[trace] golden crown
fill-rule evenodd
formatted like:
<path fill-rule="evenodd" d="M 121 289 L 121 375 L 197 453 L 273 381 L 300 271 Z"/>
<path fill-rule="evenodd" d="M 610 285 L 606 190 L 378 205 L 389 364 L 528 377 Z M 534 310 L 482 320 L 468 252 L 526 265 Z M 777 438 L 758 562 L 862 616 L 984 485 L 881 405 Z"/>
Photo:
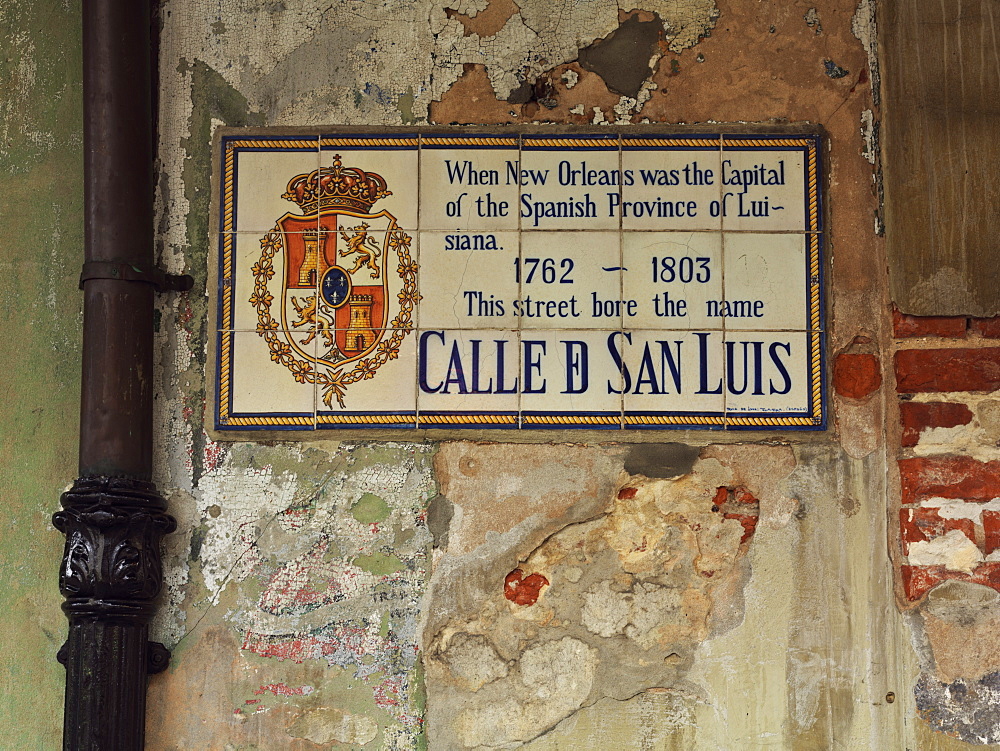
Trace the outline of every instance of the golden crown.
<path fill-rule="evenodd" d="M 381 175 L 354 167 L 343 167 L 339 154 L 334 156 L 332 167 L 322 167 L 310 173 L 297 175 L 290 180 L 284 194 L 280 197 L 297 203 L 305 214 L 313 213 L 319 209 L 336 208 L 347 208 L 369 213 L 372 205 L 375 201 L 392 194 L 387 188 L 387 183 Z"/>

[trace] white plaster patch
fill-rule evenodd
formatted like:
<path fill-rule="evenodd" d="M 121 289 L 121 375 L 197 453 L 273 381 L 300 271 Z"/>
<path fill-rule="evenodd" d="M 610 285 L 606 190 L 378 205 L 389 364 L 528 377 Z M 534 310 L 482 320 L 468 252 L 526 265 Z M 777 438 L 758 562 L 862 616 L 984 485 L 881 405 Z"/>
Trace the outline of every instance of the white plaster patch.
<path fill-rule="evenodd" d="M 880 92 L 880 75 L 877 45 L 876 0 L 860 0 L 852 20 L 851 27 L 853 35 L 861 42 L 867 54 L 872 94 L 875 104 L 878 105 Z"/>
<path fill-rule="evenodd" d="M 270 519 L 294 503 L 298 488 L 296 477 L 288 473 L 275 478 L 270 466 L 258 469 L 233 466 L 231 462 L 201 477 L 198 505 L 208 530 L 200 550 L 200 570 L 212 603 L 216 603 L 223 588 L 230 579 L 243 581 L 261 561 L 256 545 L 257 539 Z M 214 519 L 208 513 L 209 506 L 217 506 L 221 511 Z"/>
<path fill-rule="evenodd" d="M 311 125 L 323 122 L 400 124 L 398 100 L 408 92 L 413 96 L 412 113 L 417 120 L 425 120 L 430 102 L 441 97 L 459 77 L 466 63 L 484 64 L 498 99 L 504 99 L 523 82 L 556 65 L 576 59 L 579 49 L 617 29 L 619 11 L 644 10 L 658 14 L 663 21 L 670 49 L 676 53 L 692 46 L 713 26 L 718 13 L 714 0 L 648 0 L 639 4 L 604 0 L 582 3 L 571 0 L 521 0 L 515 13 L 496 34 L 485 38 L 466 33 L 464 25 L 446 14 L 446 8 L 473 17 L 487 6 L 486 0 L 387 0 L 366 5 L 362 14 L 353 3 L 331 4 L 325 8 L 309 3 L 272 3 L 243 0 L 172 0 L 167 7 L 166 44 L 163 49 L 164 71 L 173 71 L 178 59 L 202 60 L 245 95 L 254 109 L 268 112 L 271 124 Z M 300 54 L 307 61 L 311 44 L 327 42 L 325 54 L 329 57 L 334 35 L 340 55 L 321 71 L 283 71 L 282 64 Z M 225 28 L 220 34 L 211 31 L 214 22 L 221 18 Z M 293 88 L 281 94 L 278 85 Z"/>
<path fill-rule="evenodd" d="M 982 523 L 982 511 L 1000 511 L 1000 498 L 995 498 L 986 503 L 974 502 L 968 502 L 961 499 L 948 499 L 935 497 L 927 499 L 921 502 L 920 506 L 927 508 L 936 508 L 939 516 L 946 519 L 970 519 L 977 525 Z"/>
<path fill-rule="evenodd" d="M 926 428 L 920 432 L 917 445 L 911 448 L 915 456 L 935 456 L 955 454 L 963 454 L 980 461 L 991 461 L 1000 460 L 1000 421 L 994 419 L 999 412 L 996 408 L 1000 403 L 1000 390 L 988 393 L 954 392 L 920 393 L 912 395 L 912 401 L 923 403 L 945 402 L 965 405 L 974 415 L 968 424 L 948 428 L 942 427 Z"/>
<path fill-rule="evenodd" d="M 448 0 L 445 5 L 456 12 L 472 18 L 487 8 L 489 4 L 489 0 Z"/>
<path fill-rule="evenodd" d="M 869 109 L 864 109 L 861 114 L 861 133 L 864 144 L 862 155 L 870 164 L 874 165 L 876 158 L 878 146 L 875 135 L 875 123 L 873 111 Z"/>
<path fill-rule="evenodd" d="M 910 542 L 908 560 L 911 565 L 924 566 L 944 566 L 949 570 L 960 571 L 970 574 L 976 566 L 983 561 L 983 555 L 975 543 L 959 530 L 951 530 L 947 534 L 929 541 Z"/>

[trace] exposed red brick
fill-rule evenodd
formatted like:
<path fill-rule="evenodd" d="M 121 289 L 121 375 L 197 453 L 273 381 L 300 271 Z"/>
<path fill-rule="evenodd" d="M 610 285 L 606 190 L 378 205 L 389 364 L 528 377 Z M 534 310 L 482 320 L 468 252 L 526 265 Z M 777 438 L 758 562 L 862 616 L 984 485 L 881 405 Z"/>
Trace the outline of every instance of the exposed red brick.
<path fill-rule="evenodd" d="M 934 586 L 946 580 L 954 580 L 967 581 L 983 585 L 1000 591 L 1000 563 L 988 562 L 979 564 L 971 575 L 958 571 L 949 570 L 942 566 L 921 566 L 901 565 L 901 572 L 902 582 L 907 599 L 911 601 L 919 600 Z"/>
<path fill-rule="evenodd" d="M 739 486 L 734 489 L 734 498 L 736 502 L 748 504 L 752 504 L 759 503 L 759 501 L 749 490 L 742 486 Z"/>
<path fill-rule="evenodd" d="M 917 445 L 921 431 L 926 428 L 941 427 L 953 427 L 967 424 L 972 421 L 973 414 L 966 405 L 957 403 L 939 402 L 901 402 L 900 407 L 900 416 L 903 429 L 901 441 L 901 446 L 910 447 Z"/>
<path fill-rule="evenodd" d="M 882 383 L 881 368 L 878 360 L 874 355 L 865 353 L 841 353 L 835 357 L 833 379 L 833 384 L 836 391 L 839 395 L 850 398 L 859 399 L 864 398 L 879 388 Z"/>
<path fill-rule="evenodd" d="M 542 574 L 534 573 L 524 577 L 522 569 L 514 569 L 505 577 L 504 588 L 504 597 L 518 605 L 527 606 L 534 605 L 538 598 L 542 587 L 550 583 Z"/>
<path fill-rule="evenodd" d="M 716 494 L 713 500 L 713 504 L 721 507 L 727 501 L 729 492 L 729 487 L 721 486 L 717 488 Z"/>
<path fill-rule="evenodd" d="M 982 336 L 988 338 L 1000 338 L 1000 317 L 992 318 L 972 318 L 972 327 Z"/>
<path fill-rule="evenodd" d="M 744 532 L 741 538 L 740 544 L 744 543 L 753 535 L 758 521 L 758 516 L 752 515 L 733 513 L 724 513 L 724 519 L 735 519 L 739 521 L 744 528 Z"/>
<path fill-rule="evenodd" d="M 1000 548 L 1000 512 L 988 510 L 984 510 L 982 514 L 982 522 L 984 530 L 984 540 L 983 553 L 987 555 Z"/>
<path fill-rule="evenodd" d="M 1000 348 L 978 348 L 977 349 L 961 348 L 898 351 L 895 356 L 895 364 L 898 393 L 968 391 L 992 391 L 1000 387 Z"/>
<path fill-rule="evenodd" d="M 894 309 L 893 314 L 893 327 L 895 337 L 900 338 L 933 336 L 934 337 L 964 338 L 966 331 L 966 317 L 926 317 L 906 315 Z"/>
<path fill-rule="evenodd" d="M 634 498 L 637 493 L 637 488 L 631 487 L 625 487 L 620 490 L 618 494 L 618 499 L 629 499 Z"/>
<path fill-rule="evenodd" d="M 942 536 L 949 531 L 957 529 L 962 532 L 974 542 L 976 541 L 975 528 L 972 519 L 952 519 L 942 518 L 936 508 L 901 508 L 899 515 L 904 554 L 909 554 L 909 544 L 919 541 L 928 541 L 934 538 Z"/>
<path fill-rule="evenodd" d="M 903 504 L 914 504 L 933 497 L 958 498 L 973 501 L 987 501 L 1000 496 L 1000 461 L 983 462 L 967 457 L 918 457 L 899 460 Z"/>

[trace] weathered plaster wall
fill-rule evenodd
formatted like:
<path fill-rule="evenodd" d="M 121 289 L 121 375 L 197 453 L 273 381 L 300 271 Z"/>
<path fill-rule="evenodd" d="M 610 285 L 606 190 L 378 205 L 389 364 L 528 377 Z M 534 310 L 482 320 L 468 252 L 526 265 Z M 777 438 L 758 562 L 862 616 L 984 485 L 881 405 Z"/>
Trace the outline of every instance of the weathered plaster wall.
<path fill-rule="evenodd" d="M 377 0 L 334 4 L 300 0 L 166 0 L 162 10 L 158 250 L 166 269 L 196 275 L 196 291 L 159 300 L 156 478 L 180 524 L 166 544 L 166 590 L 154 634 L 175 650 L 170 669 L 150 681 L 148 746 L 160 749 L 474 748 L 524 746 L 534 749 L 967 748 L 992 739 L 997 666 L 991 637 L 999 613 L 988 575 L 995 544 L 989 478 L 995 476 L 996 387 L 921 388 L 898 404 L 891 364 L 897 350 L 935 350 L 926 332 L 906 334 L 891 325 L 877 183 L 879 107 L 873 0 L 761 3 L 754 0 Z M 547 122 L 764 122 L 816 122 L 829 134 L 831 431 L 818 435 L 676 433 L 660 445 L 611 445 L 363 442 L 215 443 L 204 433 L 211 136 L 217 125 L 274 125 Z M 60 489 L 74 474 L 81 225 L 78 2 L 14 3 L 0 7 L 6 50 L 0 61 L 0 197 L 5 298 L 13 304 L 5 362 L 19 375 L 3 408 L 4 489 L 12 513 L 0 546 L 4 626 L 19 638 L 5 680 L 0 725 L 14 748 L 57 748 L 62 675 L 53 658 L 63 633 L 54 573 L 62 538 L 48 524 Z M 936 505 L 900 497 L 899 467 L 930 483 L 918 461 L 965 459 L 976 489 Z M 944 349 L 988 351 L 991 328 L 963 320 Z M 950 582 L 924 595 L 902 574 L 905 563 Z M 906 510 L 924 509 L 918 539 L 906 539 Z M 975 513 L 952 506 L 983 501 Z"/>
<path fill-rule="evenodd" d="M 223 445 L 210 441 L 203 431 L 206 297 L 196 293 L 162 305 L 159 476 L 182 526 L 170 542 L 168 588 L 158 632 L 175 647 L 175 663 L 151 684 L 150 742 L 154 748 L 316 748 L 339 744 L 369 748 L 582 748 L 900 748 L 912 741 L 917 662 L 903 617 L 896 608 L 885 521 L 888 476 L 883 388 L 862 382 L 834 394 L 836 425 L 829 434 L 771 438 L 685 433 L 653 446 L 320 443 Z M 694 0 L 646 3 L 410 0 L 341 4 L 173 0 L 164 5 L 161 57 L 160 183 L 161 253 L 168 267 L 206 278 L 210 135 L 215 125 L 409 124 L 413 123 L 811 121 L 829 133 L 831 300 L 830 353 L 860 358 L 880 372 L 889 338 L 876 176 L 873 6 L 842 0 L 821 3 Z"/>
<path fill-rule="evenodd" d="M 54 749 L 60 747 L 63 670 L 54 658 L 66 634 L 56 579 L 63 540 L 49 523 L 60 493 L 76 474 L 79 374 L 80 296 L 76 285 L 83 252 L 80 32 L 80 3 L 15 0 L 0 4 L 0 262 L 0 294 L 4 302 L 5 329 L 0 347 L 5 368 L 4 393 L 0 406 L 0 492 L 4 506 L 0 537 L 0 628 L 6 636 L 0 679 L 2 746 L 13 749 Z"/>
<path fill-rule="evenodd" d="M 214 125 L 550 121 L 584 123 L 810 120 L 829 131 L 835 429 L 830 435 L 729 444 L 710 434 L 679 434 L 651 447 L 473 444 L 215 444 L 203 432 L 206 299 L 199 293 L 160 301 L 157 480 L 182 524 L 168 543 L 168 586 L 156 633 L 176 651 L 172 668 L 150 684 L 150 748 L 458 748 L 523 742 L 529 748 L 967 748 L 995 740 L 997 510 L 995 320 L 890 318 L 882 275 L 877 174 L 878 101 L 871 3 L 642 2 L 637 15 L 613 3 L 415 2 L 343 4 L 171 1 L 163 6 L 160 247 L 165 266 L 207 276 L 209 143 Z M 62 677 L 54 657 L 64 630 L 53 574 L 62 539 L 48 524 L 59 490 L 74 476 L 81 239 L 78 2 L 4 3 L 0 26 L 8 45 L 0 64 L 0 196 L 5 297 L 11 309 L 5 356 L 15 377 L 3 409 L 4 485 L 10 519 L 0 545 L 4 627 L 19 636 L 9 648 L 0 721 L 11 748 L 57 748 Z"/>

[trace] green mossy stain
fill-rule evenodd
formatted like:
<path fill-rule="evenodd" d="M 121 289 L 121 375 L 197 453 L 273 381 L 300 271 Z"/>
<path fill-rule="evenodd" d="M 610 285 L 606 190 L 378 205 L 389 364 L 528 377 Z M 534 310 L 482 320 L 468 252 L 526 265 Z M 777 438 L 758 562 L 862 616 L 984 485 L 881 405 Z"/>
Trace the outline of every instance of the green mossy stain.
<path fill-rule="evenodd" d="M 4 500 L 4 521 L 0 542 L 0 626 L 10 637 L 4 651 L 2 683 L 6 700 L 0 704 L 3 749 L 60 749 L 65 670 L 54 658 L 67 632 L 55 576 L 66 538 L 51 526 L 51 513 L 58 508 L 60 491 L 77 475 L 77 420 L 79 401 L 81 294 L 76 284 L 83 257 L 83 193 L 81 15 L 80 0 L 4 0 L 0 5 L 0 36 L 4 40 L 0 63 L 0 131 L 0 201 L 5 221 L 0 224 L 0 291 L 6 312 L 4 359 L 9 372 L 0 409 L 0 495 Z"/>
<path fill-rule="evenodd" d="M 211 194 L 211 139 L 213 118 L 231 126 L 260 126 L 265 124 L 264 116 L 250 111 L 247 99 L 205 62 L 181 60 L 179 71 L 190 74 L 192 107 L 189 123 L 189 137 L 180 141 L 185 154 L 182 172 L 185 197 L 189 204 L 186 220 L 187 246 L 182 249 L 191 274 L 202 283 L 208 278 L 208 246 Z M 204 372 L 209 320 L 207 297 L 192 293 L 187 299 L 193 311 L 190 317 L 191 352 L 195 362 L 191 367 L 199 373 Z M 203 463 L 205 436 L 200 424 L 193 426 L 193 479 L 196 486 L 204 470 Z M 201 377 L 190 380 L 194 385 L 186 389 L 185 398 L 190 401 L 201 403 L 207 398 Z"/>
<path fill-rule="evenodd" d="M 371 493 L 365 493 L 351 506 L 351 515 L 359 522 L 365 524 L 379 523 L 387 519 L 391 512 L 391 510 L 387 503 L 381 498 Z"/>
<path fill-rule="evenodd" d="M 353 558 L 352 563 L 362 569 L 368 572 L 378 576 L 388 575 L 399 571 L 406 567 L 400 559 L 394 555 L 376 552 L 370 555 L 364 555 Z"/>
<path fill-rule="evenodd" d="M 413 115 L 412 110 L 415 98 L 414 92 L 412 86 L 407 88 L 406 93 L 400 95 L 397 102 L 397 107 L 400 113 L 403 125 L 415 124 L 417 120 Z"/>
<path fill-rule="evenodd" d="M 208 528 L 204 523 L 193 529 L 191 535 L 190 551 L 189 560 L 194 561 L 198 560 L 200 556 L 200 551 L 208 532 Z"/>

